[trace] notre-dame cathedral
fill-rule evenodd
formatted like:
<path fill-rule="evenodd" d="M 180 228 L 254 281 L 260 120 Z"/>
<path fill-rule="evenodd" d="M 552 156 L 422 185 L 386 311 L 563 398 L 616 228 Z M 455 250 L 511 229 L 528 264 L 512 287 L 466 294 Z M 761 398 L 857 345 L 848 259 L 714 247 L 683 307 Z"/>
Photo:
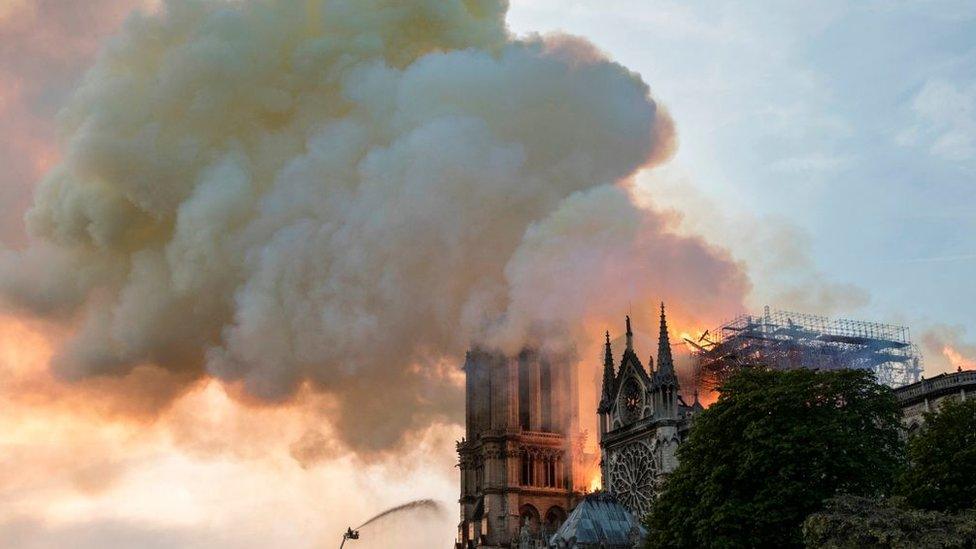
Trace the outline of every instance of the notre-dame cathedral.
<path fill-rule="evenodd" d="M 649 357 L 647 368 L 643 366 L 634 349 L 630 318 L 626 318 L 626 345 L 619 367 L 615 369 L 609 335 L 606 334 L 602 394 L 598 409 L 603 489 L 615 495 L 619 501 L 638 517 L 648 514 L 655 493 L 666 474 L 678 466 L 675 454 L 677 447 L 689 428 L 691 416 L 703 408 L 696 396 L 691 406 L 687 405 L 679 393 L 679 383 L 675 370 L 668 334 L 664 308 L 662 303 L 656 369 L 653 357 Z"/>
<path fill-rule="evenodd" d="M 464 367 L 466 375 L 466 434 L 457 446 L 461 476 L 461 515 L 457 544 L 458 548 L 548 547 L 548 540 L 590 488 L 589 472 L 595 467 L 596 456 L 585 454 L 585 432 L 580 427 L 579 390 L 575 356 L 553 356 L 529 349 L 514 357 L 476 349 L 468 352 Z M 662 304 L 657 369 L 650 358 L 646 370 L 635 352 L 629 316 L 626 323 L 626 345 L 619 367 L 615 367 L 607 332 L 601 398 L 598 406 L 600 457 L 603 490 L 612 494 L 637 517 L 643 517 L 664 475 L 676 467 L 675 448 L 687 431 L 691 415 L 702 407 L 696 399 L 690 407 L 680 397 Z"/>

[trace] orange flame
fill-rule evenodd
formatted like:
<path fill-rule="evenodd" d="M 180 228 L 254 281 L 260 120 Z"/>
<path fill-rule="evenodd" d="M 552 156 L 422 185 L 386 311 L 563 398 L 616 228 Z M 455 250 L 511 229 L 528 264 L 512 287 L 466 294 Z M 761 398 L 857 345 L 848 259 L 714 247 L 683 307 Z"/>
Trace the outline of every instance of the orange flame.
<path fill-rule="evenodd" d="M 589 484 L 589 491 L 592 492 L 598 491 L 602 489 L 602 479 L 600 474 L 598 470 L 592 478 Z"/>
<path fill-rule="evenodd" d="M 976 370 L 976 360 L 968 358 L 949 345 L 944 345 L 942 351 L 943 355 L 947 358 L 952 367 L 961 370 Z"/>

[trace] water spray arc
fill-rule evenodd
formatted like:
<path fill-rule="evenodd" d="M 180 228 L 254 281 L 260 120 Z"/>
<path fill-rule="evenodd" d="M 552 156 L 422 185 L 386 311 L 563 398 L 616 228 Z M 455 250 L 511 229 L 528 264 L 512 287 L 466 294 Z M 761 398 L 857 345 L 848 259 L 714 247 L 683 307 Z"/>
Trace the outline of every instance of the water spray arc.
<path fill-rule="evenodd" d="M 342 542 L 339 549 L 342 549 L 347 540 L 358 540 L 360 536 L 360 531 L 364 528 L 371 524 L 395 514 L 414 510 L 421 511 L 440 512 L 444 509 L 440 504 L 431 499 L 420 499 L 390 508 L 376 515 L 363 523 L 355 529 L 349 527 L 343 535 Z"/>

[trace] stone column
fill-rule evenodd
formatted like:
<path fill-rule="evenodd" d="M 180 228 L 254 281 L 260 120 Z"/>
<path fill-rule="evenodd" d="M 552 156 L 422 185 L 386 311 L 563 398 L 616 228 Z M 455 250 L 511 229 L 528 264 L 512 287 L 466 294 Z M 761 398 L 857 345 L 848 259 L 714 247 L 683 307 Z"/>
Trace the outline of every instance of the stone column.
<path fill-rule="evenodd" d="M 554 360 L 549 363 L 550 375 L 550 396 L 551 410 L 550 421 L 552 431 L 565 434 L 567 430 L 566 426 L 568 413 L 566 408 L 567 402 L 564 388 L 565 382 L 565 372 L 566 364 L 562 361 Z"/>
<path fill-rule="evenodd" d="M 566 383 L 565 388 L 567 401 L 566 408 L 568 415 L 566 422 L 567 438 L 566 456 L 565 460 L 567 472 L 566 477 L 568 481 L 566 488 L 572 490 L 588 488 L 588 479 L 583 478 L 582 456 L 578 453 L 581 433 L 579 402 L 579 384 L 577 363 L 572 356 L 562 361 L 566 370 Z M 587 410 L 588 415 L 593 410 Z"/>
<path fill-rule="evenodd" d="M 508 474 L 508 481 L 507 483 L 509 487 L 515 487 L 520 485 L 521 478 L 521 453 L 517 443 L 509 441 L 506 447 L 506 459 Z"/>
<path fill-rule="evenodd" d="M 509 391 L 508 358 L 500 355 L 494 355 L 488 365 L 489 373 L 489 387 L 491 403 L 489 408 L 490 412 L 490 428 L 494 430 L 507 430 L 508 424 L 509 409 L 511 398 Z"/>
<path fill-rule="evenodd" d="M 529 360 L 528 366 L 529 370 L 529 402 L 530 406 L 529 415 L 529 427 L 531 431 L 540 431 L 542 419 L 541 406 L 541 372 L 540 363 L 538 357 L 532 356 Z"/>
<path fill-rule="evenodd" d="M 465 414 L 466 436 L 468 440 L 474 440 L 476 434 L 474 428 L 475 420 L 475 415 L 474 410 L 475 406 L 476 384 L 476 375 L 474 370 L 475 365 L 470 351 L 466 357 L 465 363 L 463 367 L 465 374 L 466 395 Z"/>
<path fill-rule="evenodd" d="M 533 459 L 534 476 L 535 475 L 533 484 L 536 486 L 544 486 L 544 481 L 543 483 L 544 476 L 543 465 L 544 461 L 541 453 L 537 453 Z"/>
<path fill-rule="evenodd" d="M 579 385 L 577 364 L 572 360 L 564 360 L 564 366 L 566 369 L 566 375 L 568 383 L 567 408 L 569 415 L 568 429 L 570 434 L 574 435 L 580 431 L 579 414 Z M 587 413 L 592 413 L 592 410 L 588 410 Z"/>
<path fill-rule="evenodd" d="M 508 417 L 506 430 L 510 432 L 517 432 L 519 429 L 519 417 L 520 413 L 519 406 L 519 361 L 517 357 L 511 357 L 506 361 L 506 366 L 508 377 L 507 381 L 509 398 L 508 403 Z"/>

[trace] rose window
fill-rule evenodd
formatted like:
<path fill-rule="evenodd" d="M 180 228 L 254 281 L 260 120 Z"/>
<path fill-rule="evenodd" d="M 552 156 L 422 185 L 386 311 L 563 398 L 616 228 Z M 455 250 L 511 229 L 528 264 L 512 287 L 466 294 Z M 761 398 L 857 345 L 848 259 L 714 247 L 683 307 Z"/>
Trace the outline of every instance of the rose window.
<path fill-rule="evenodd" d="M 651 451 L 645 443 L 636 442 L 611 453 L 608 474 L 610 478 L 609 486 L 620 502 L 639 518 L 645 516 L 649 511 L 655 488 L 655 480 L 658 470 Z"/>

